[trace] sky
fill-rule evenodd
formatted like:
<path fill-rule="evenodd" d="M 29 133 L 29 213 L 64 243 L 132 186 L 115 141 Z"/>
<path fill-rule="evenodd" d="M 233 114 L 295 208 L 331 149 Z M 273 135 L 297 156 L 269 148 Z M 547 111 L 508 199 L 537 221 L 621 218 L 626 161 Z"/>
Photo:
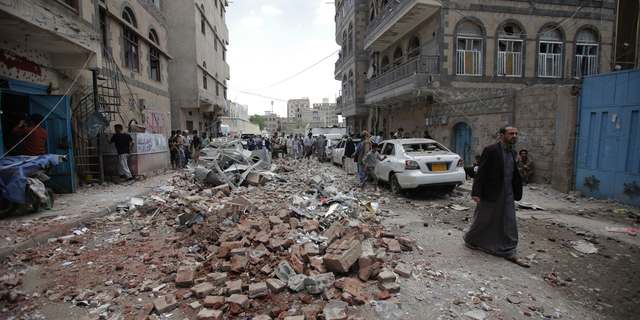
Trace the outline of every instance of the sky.
<path fill-rule="evenodd" d="M 329 98 L 329 102 L 334 102 L 340 90 L 340 82 L 333 78 L 339 47 L 335 42 L 334 2 L 324 0 L 231 0 L 227 9 L 225 20 L 229 31 L 229 41 L 227 59 L 230 69 L 230 78 L 227 98 L 232 101 L 249 106 L 249 115 L 257 114 L 264 115 L 264 111 L 271 111 L 271 101 L 273 101 L 273 111 L 281 116 L 286 117 L 287 100 L 308 97 L 311 103 L 321 103 L 323 98 Z M 278 83 L 299 73 L 310 67 L 311 68 L 285 82 Z"/>

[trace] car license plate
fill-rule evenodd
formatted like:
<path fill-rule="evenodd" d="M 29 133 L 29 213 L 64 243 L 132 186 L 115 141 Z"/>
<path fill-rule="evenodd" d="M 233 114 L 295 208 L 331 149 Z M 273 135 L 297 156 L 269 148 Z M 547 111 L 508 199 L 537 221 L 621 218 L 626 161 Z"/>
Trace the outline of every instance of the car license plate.
<path fill-rule="evenodd" d="M 446 171 L 446 164 L 442 163 L 438 163 L 440 164 L 433 164 L 431 165 L 432 171 Z"/>

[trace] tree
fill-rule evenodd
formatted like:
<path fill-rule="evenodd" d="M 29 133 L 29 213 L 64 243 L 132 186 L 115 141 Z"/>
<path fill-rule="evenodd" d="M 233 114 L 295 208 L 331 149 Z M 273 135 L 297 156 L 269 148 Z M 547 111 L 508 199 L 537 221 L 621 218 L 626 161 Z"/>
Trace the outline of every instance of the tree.
<path fill-rule="evenodd" d="M 259 125 L 261 131 L 264 129 L 265 125 L 265 118 L 259 115 L 251 115 L 249 121 L 252 123 Z"/>

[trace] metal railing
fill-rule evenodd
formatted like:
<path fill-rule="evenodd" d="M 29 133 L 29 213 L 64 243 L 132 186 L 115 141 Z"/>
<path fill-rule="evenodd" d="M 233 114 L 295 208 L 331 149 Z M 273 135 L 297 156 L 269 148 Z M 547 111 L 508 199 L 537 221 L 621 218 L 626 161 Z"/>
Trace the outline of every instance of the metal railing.
<path fill-rule="evenodd" d="M 557 53 L 539 53 L 538 58 L 538 76 L 541 77 L 556 77 L 556 78 L 561 76 L 561 54 Z"/>
<path fill-rule="evenodd" d="M 415 0 L 392 0 L 383 8 L 381 9 L 379 14 L 371 21 L 369 23 L 365 28 L 365 34 L 371 34 L 374 32 L 386 22 L 388 18 L 392 16 L 396 13 L 400 11 L 398 8 L 402 8 L 410 3 L 417 1 Z"/>
<path fill-rule="evenodd" d="M 457 75 L 482 75 L 482 51 L 466 50 L 458 50 L 457 55 Z"/>
<path fill-rule="evenodd" d="M 341 67 L 343 60 L 341 55 L 335 63 L 335 70 L 337 70 Z"/>
<path fill-rule="evenodd" d="M 575 69 L 575 76 L 580 77 L 597 74 L 597 67 L 598 69 L 597 60 L 597 56 L 589 55 L 576 55 L 575 64 L 576 68 Z"/>
<path fill-rule="evenodd" d="M 521 52 L 498 52 L 497 71 L 497 76 L 522 76 L 522 69 Z"/>
<path fill-rule="evenodd" d="M 439 56 L 419 55 L 401 64 L 366 82 L 366 90 L 369 92 L 393 82 L 410 76 L 416 74 L 439 74 Z"/>

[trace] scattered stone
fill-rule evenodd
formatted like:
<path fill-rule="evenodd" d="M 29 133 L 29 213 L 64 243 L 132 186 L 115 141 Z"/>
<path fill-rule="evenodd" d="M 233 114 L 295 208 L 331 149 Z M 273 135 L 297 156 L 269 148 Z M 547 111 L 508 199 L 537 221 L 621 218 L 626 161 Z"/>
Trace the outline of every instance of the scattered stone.
<path fill-rule="evenodd" d="M 399 263 L 394 270 L 397 274 L 403 277 L 408 278 L 411 276 L 412 272 L 412 268 L 409 266 L 403 263 Z"/>
<path fill-rule="evenodd" d="M 346 309 L 348 305 L 346 302 L 338 301 L 331 301 L 323 308 L 323 315 L 326 320 L 347 320 Z"/>
<path fill-rule="evenodd" d="M 175 296 L 171 294 L 164 296 L 162 296 L 154 300 L 153 301 L 154 306 L 158 314 L 162 314 L 166 312 L 170 311 L 176 308 L 178 305 L 177 301 Z"/>
<path fill-rule="evenodd" d="M 297 292 L 299 292 L 305 289 L 305 279 L 308 278 L 304 275 L 292 275 L 294 276 L 290 277 L 287 283 L 287 287 L 289 287 L 292 291 Z"/>
<path fill-rule="evenodd" d="M 325 292 L 329 290 L 333 285 L 335 281 L 335 277 L 333 273 L 326 273 L 304 278 L 304 284 L 307 290 L 311 294 L 320 294 Z"/>
<path fill-rule="evenodd" d="M 508 294 L 506 298 L 510 303 L 515 304 L 520 304 L 522 302 L 520 297 L 519 295 L 511 294 L 509 296 Z"/>

